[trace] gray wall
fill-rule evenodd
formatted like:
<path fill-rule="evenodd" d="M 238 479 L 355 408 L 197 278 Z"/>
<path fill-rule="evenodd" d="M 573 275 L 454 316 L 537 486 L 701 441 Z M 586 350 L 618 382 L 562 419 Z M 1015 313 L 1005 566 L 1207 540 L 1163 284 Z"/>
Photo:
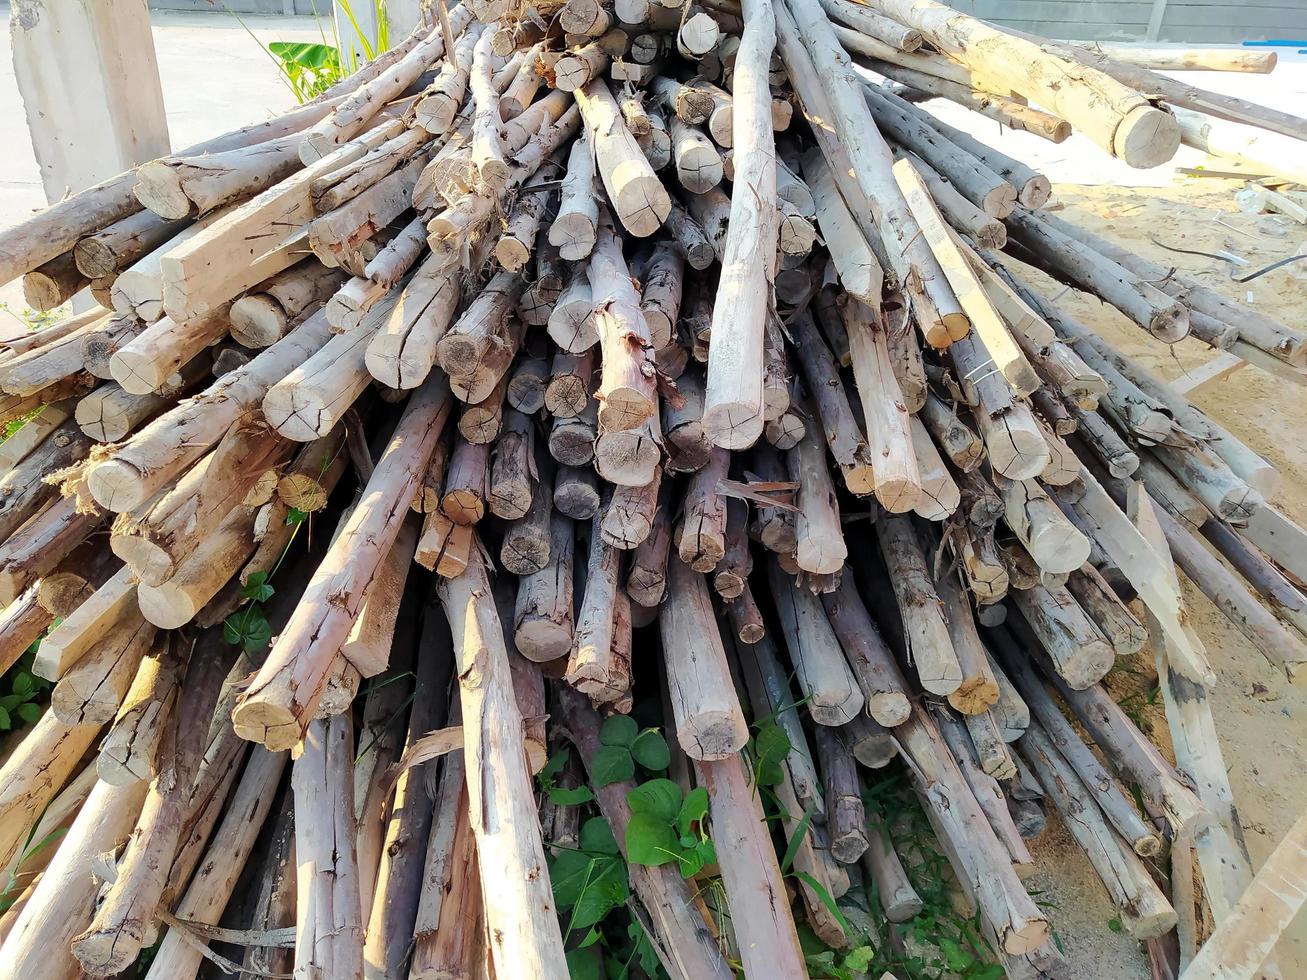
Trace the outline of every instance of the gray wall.
<path fill-rule="evenodd" d="M 948 0 L 957 9 L 1006 26 L 1051 37 L 1090 40 L 1150 40 L 1225 43 L 1274 38 L 1307 39 L 1307 3 L 1302 0 Z M 313 14 L 315 5 L 324 15 L 330 12 L 332 0 L 218 0 L 217 6 L 243 13 Z M 215 10 L 208 0 L 148 0 L 155 9 Z"/>
<path fill-rule="evenodd" d="M 953 7 L 1001 25 L 1053 37 L 1090 40 L 1150 40 L 1225 43 L 1276 38 L 1307 39 L 1307 4 L 1299 0 L 1103 0 L 949 0 Z"/>

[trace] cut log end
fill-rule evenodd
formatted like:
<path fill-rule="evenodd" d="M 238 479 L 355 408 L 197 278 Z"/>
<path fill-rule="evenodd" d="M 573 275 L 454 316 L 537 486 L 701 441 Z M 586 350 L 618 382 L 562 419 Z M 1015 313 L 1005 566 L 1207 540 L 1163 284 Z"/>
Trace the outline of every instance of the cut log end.
<path fill-rule="evenodd" d="M 107 460 L 91 468 L 86 485 L 97 504 L 112 512 L 123 512 L 133 510 L 143 504 L 147 496 L 139 473 L 136 468 L 120 460 Z"/>
<path fill-rule="evenodd" d="M 727 758 L 739 752 L 747 740 L 747 732 L 741 731 L 738 715 L 727 711 L 702 711 L 677 728 L 678 742 L 689 757 L 702 761 L 714 761 Z"/>
<path fill-rule="evenodd" d="M 703 425 L 714 445 L 724 449 L 735 450 L 745 449 L 756 443 L 763 433 L 764 421 L 761 406 L 757 403 L 736 402 L 730 403 L 722 402 L 706 406 L 703 417 Z"/>
<path fill-rule="evenodd" d="M 146 208 L 164 218 L 176 220 L 189 216 L 194 211 L 194 205 L 186 195 L 177 172 L 162 161 L 155 161 L 142 165 L 136 172 L 137 183 L 134 189 L 135 196 Z"/>
<path fill-rule="evenodd" d="M 1134 168 L 1145 169 L 1162 165 L 1173 158 L 1179 146 L 1181 134 L 1179 123 L 1169 111 L 1150 105 L 1141 105 L 1130 111 L 1119 123 L 1112 137 L 1112 143 L 1114 154 Z"/>
<path fill-rule="evenodd" d="M 303 731 L 300 722 L 289 708 L 262 700 L 241 702 L 232 710 L 232 722 L 235 732 L 243 739 L 264 745 L 269 751 L 276 752 L 290 750 L 302 739 Z"/>

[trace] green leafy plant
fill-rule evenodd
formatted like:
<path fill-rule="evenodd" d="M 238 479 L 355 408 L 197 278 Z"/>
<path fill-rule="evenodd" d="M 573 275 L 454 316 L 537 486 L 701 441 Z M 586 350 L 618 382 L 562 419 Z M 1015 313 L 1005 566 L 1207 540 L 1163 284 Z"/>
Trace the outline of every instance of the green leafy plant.
<path fill-rule="evenodd" d="M 640 729 L 635 720 L 628 715 L 612 715 L 603 722 L 600 729 L 601 748 L 595 753 L 590 765 L 592 779 L 598 788 L 635 777 L 637 763 L 650 772 L 664 772 L 670 763 L 670 751 L 662 734 L 655 728 Z"/>
<path fill-rule="evenodd" d="M 286 524 L 294 527 L 285 547 L 270 571 L 251 573 L 241 589 L 242 605 L 223 621 L 223 635 L 225 643 L 241 647 L 246 653 L 255 653 L 265 649 L 271 639 L 271 627 L 266 617 L 264 605 L 275 593 L 275 588 L 268 582 L 281 565 L 297 537 L 300 527 L 304 526 L 309 515 L 302 511 L 291 509 L 287 515 Z"/>
<path fill-rule="evenodd" d="M 280 69 L 296 98 L 302 104 L 308 102 L 324 92 L 343 77 L 339 48 L 324 43 L 275 41 L 268 44 L 265 49 L 277 59 Z"/>
<path fill-rule="evenodd" d="M 384 0 L 370 0 L 372 11 L 371 22 L 378 24 L 378 35 L 375 45 L 362 27 L 351 0 L 335 0 L 327 6 L 327 14 L 314 13 L 321 42 L 296 42 L 276 41 L 264 44 L 235 11 L 225 8 L 241 25 L 277 65 L 283 79 L 301 104 L 311 101 L 348 76 L 358 70 L 360 63 L 353 44 L 343 51 L 334 11 L 339 10 L 351 26 L 354 40 L 358 45 L 365 62 L 390 49 L 389 26 Z M 330 23 L 330 44 L 326 27 Z"/>
<path fill-rule="evenodd" d="M 553 755 L 537 775 L 537 780 L 542 791 L 552 803 L 558 806 L 574 806 L 589 802 L 595 798 L 593 793 L 588 786 L 568 787 L 557 786 L 556 778 L 566 764 L 569 754 L 568 749 L 563 749 Z"/>
<path fill-rule="evenodd" d="M 31 669 L 41 641 L 39 637 L 19 658 L 5 675 L 0 685 L 0 690 L 7 690 L 6 694 L 0 696 L 0 731 L 8 731 L 38 722 L 42 713 L 41 703 L 52 686 L 50 682 L 33 674 Z"/>
<path fill-rule="evenodd" d="M 676 861 L 683 877 L 691 878 L 717 859 L 714 847 L 708 836 L 705 824 L 709 802 L 706 790 L 697 788 L 684 795 L 679 785 L 671 780 L 661 778 L 644 782 L 627 793 L 627 802 L 632 814 L 626 829 L 627 856 L 631 863 L 649 866 L 657 866 Z"/>

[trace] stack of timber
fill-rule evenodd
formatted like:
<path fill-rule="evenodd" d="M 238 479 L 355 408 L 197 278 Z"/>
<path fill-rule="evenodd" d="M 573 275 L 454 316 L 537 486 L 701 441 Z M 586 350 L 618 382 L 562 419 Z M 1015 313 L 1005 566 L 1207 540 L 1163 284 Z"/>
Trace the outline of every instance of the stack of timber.
<path fill-rule="evenodd" d="M 1221 424 L 1059 307 L 1037 270 L 1114 307 L 1162 346 L 1190 337 L 1302 384 L 1307 335 L 1046 212 L 1050 182 L 1026 165 L 935 119 L 919 97 L 942 97 L 1053 140 L 1076 128 L 1135 167 L 1168 160 L 1197 112 L 1302 142 L 1305 121 L 1173 82 L 1109 52 L 1009 34 L 929 0 L 720 0 L 508 3 L 476 0 L 446 11 L 314 103 L 108 180 L 0 234 L 0 282 L 23 276 L 32 303 L 53 308 L 88 287 L 100 305 L 0 348 L 0 423 L 23 423 L 0 447 L 0 669 L 27 657 L 50 702 L 5 744 L 0 770 L 1 962 L 11 976 L 117 976 L 150 950 L 148 978 L 192 978 L 216 964 L 250 977 L 562 977 L 600 969 L 597 936 L 642 937 L 641 971 L 678 978 L 823 976 L 798 935 L 887 964 L 921 901 L 892 824 L 864 803 L 895 779 L 930 827 L 982 932 L 977 950 L 1015 978 L 1066 976 L 1050 914 L 1022 885 L 1034 862 L 1025 843 L 1060 818 L 1160 971 L 1193 961 L 1214 976 L 1278 975 L 1267 955 L 1295 906 L 1292 895 L 1270 912 L 1249 860 L 1207 701 L 1217 675 L 1184 607 L 1181 572 L 1293 683 L 1307 678 L 1306 534 L 1271 505 L 1280 474 Z M 1101 685 L 1119 659 L 1158 673 L 1175 758 L 1158 751 Z M 579 884 L 559 867 L 576 853 L 612 871 L 603 917 L 577 910 Z M 650 785 L 686 801 L 650 850 Z M 634 786 L 635 760 L 663 778 Z"/>

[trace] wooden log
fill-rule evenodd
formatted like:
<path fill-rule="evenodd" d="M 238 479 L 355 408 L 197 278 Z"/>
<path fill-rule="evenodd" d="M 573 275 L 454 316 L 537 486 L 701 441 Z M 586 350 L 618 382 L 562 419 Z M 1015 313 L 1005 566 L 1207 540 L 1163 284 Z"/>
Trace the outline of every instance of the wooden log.
<path fill-rule="evenodd" d="M 593 468 L 588 466 L 563 466 L 558 467 L 555 477 L 553 496 L 555 508 L 561 513 L 576 520 L 590 520 L 600 509 L 601 501 L 598 477 Z"/>
<path fill-rule="evenodd" d="M 866 824 L 866 817 L 854 758 L 838 730 L 820 725 L 813 729 L 826 792 L 826 806 L 830 853 L 838 860 L 847 864 L 856 863 L 869 846 Z"/>
<path fill-rule="evenodd" d="M 1023 954 L 1039 947 L 1048 936 L 1048 922 L 1026 893 L 1015 874 L 1006 851 L 994 833 L 935 726 L 919 708 L 906 723 L 895 730 L 906 753 L 913 760 L 920 783 L 918 787 L 930 817 L 957 873 L 968 882 L 967 889 L 997 934 L 1000 948 L 1011 954 Z"/>
<path fill-rule="evenodd" d="M 226 670 L 224 661 L 211 657 L 212 650 L 204 650 L 186 669 L 187 679 L 180 693 L 176 715 L 170 719 L 158 760 L 159 772 L 148 790 L 134 836 L 117 867 L 117 874 L 87 930 L 73 940 L 72 949 L 86 970 L 105 975 L 136 958 L 150 929 L 167 883 L 167 875 L 180 845 L 193 790 L 209 737 L 206 725 L 183 724 L 182 719 L 203 719 L 212 716 Z"/>
<path fill-rule="evenodd" d="M 232 716 L 242 737 L 292 745 L 316 705 L 331 657 L 338 651 L 358 613 L 363 597 L 363 584 L 369 581 L 398 532 L 400 522 L 392 519 L 397 508 L 407 508 L 425 464 L 439 438 L 449 412 L 448 390 L 443 382 L 430 381 L 412 397 L 368 484 L 368 490 L 317 570 L 303 599 L 273 647 L 268 659 Z M 325 602 L 326 594 L 349 596 L 344 603 Z M 355 541 L 367 539 L 369 548 L 355 548 Z"/>
<path fill-rule="evenodd" d="M 606 543 L 615 548 L 628 551 L 635 549 L 647 538 L 653 529 L 656 520 L 661 482 L 661 474 L 656 474 L 654 480 L 642 487 L 616 487 L 600 520 L 600 533 Z"/>
<path fill-rule="evenodd" d="M 96 763 L 97 777 L 114 785 L 125 786 L 149 779 L 160 771 L 156 758 L 166 734 L 173 722 L 190 651 L 175 643 L 156 644 L 155 649 L 143 661 L 109 730 L 102 741 Z"/>
<path fill-rule="evenodd" d="M 1082 690 L 1091 686 L 1104 676 L 1114 662 L 1113 650 L 1070 593 L 1060 586 L 1033 585 L 1030 589 L 1018 589 L 1013 596 L 1017 607 L 1039 643 L 1056 665 L 1060 675 L 1075 689 Z"/>
<path fill-rule="evenodd" d="M 558 212 L 548 229 L 549 242 L 557 247 L 560 257 L 568 261 L 578 261 L 588 256 L 593 249 L 599 221 L 598 204 L 594 196 L 595 160 L 591 140 L 584 134 L 571 144 L 567 161 L 567 171 L 562 183 Z"/>
<path fill-rule="evenodd" d="M 618 664 L 614 655 L 614 644 L 620 551 L 605 542 L 600 531 L 600 521 L 597 517 L 591 524 L 584 593 L 577 617 L 570 658 L 564 680 L 599 704 L 619 700 L 630 685 L 629 665 Z"/>
<path fill-rule="evenodd" d="M 929 521 L 944 521 L 957 510 L 961 502 L 961 493 L 943 461 L 929 433 L 917 417 L 913 416 L 910 420 L 912 436 L 912 447 L 917 458 L 917 465 L 921 483 L 922 493 L 913 512 Z"/>
<path fill-rule="evenodd" d="M 72 975 L 81 967 L 69 948 L 70 941 L 91 920 L 99 887 L 86 872 L 92 861 L 106 851 L 114 851 L 127 840 L 135 826 L 146 791 L 144 782 L 124 788 L 100 782 L 91 792 L 8 934 L 0 953 L 11 968 L 38 976 L 51 969 L 62 975 Z"/>
<path fill-rule="evenodd" d="M 650 532 L 633 551 L 625 582 L 625 588 L 632 601 L 640 605 L 652 608 L 658 607 L 666 594 L 668 579 L 667 565 L 672 536 L 672 518 L 669 494 L 671 489 L 670 480 L 660 485 L 659 500 Z"/>
<path fill-rule="evenodd" d="M 839 308 L 847 333 L 854 374 L 863 411 L 875 482 L 875 494 L 879 503 L 893 514 L 913 509 L 921 495 L 920 475 L 912 445 L 908 416 L 892 369 L 884 324 L 872 309 L 853 298 Z"/>
<path fill-rule="evenodd" d="M 952 644 L 942 602 L 933 584 L 921 543 L 909 517 L 887 517 L 877 524 L 880 549 L 885 561 L 903 622 L 905 643 L 909 661 L 914 665 L 923 689 L 945 697 L 957 690 L 963 682 L 963 670 Z"/>
<path fill-rule="evenodd" d="M 1087 248 L 1029 211 L 1017 208 L 1007 219 L 1010 234 L 1073 281 L 1078 287 L 1099 296 L 1114 306 L 1138 325 L 1163 342 L 1174 343 L 1188 334 L 1190 327 L 1188 310 L 1156 287 L 1103 256 Z"/>
<path fill-rule="evenodd" d="M 779 870 L 756 798 L 750 791 L 742 763 L 734 757 L 715 762 L 696 761 L 696 773 L 700 782 L 708 789 L 725 886 L 733 908 L 746 911 L 735 931 L 746 973 L 778 971 L 783 975 L 801 975 L 805 969 Z"/>
<path fill-rule="evenodd" d="M 910 709 L 907 687 L 897 664 L 856 590 L 851 573 L 846 570 L 837 589 L 822 596 L 823 605 L 865 699 L 868 714 L 880 725 L 890 728 L 905 721 Z"/>
<path fill-rule="evenodd" d="M 131 570 L 124 567 L 101 587 L 43 639 L 31 666 L 32 672 L 51 681 L 57 681 L 103 637 L 118 623 L 136 611 L 136 582 Z"/>
<path fill-rule="evenodd" d="M 344 975 L 362 975 L 364 938 L 356 852 L 353 846 L 333 846 L 332 839 L 353 831 L 354 818 L 351 767 L 353 756 L 353 724 L 348 713 L 310 722 L 305 732 L 304 751 L 291 770 L 297 810 L 306 819 L 296 821 L 296 851 L 298 868 L 295 963 L 296 971 L 317 970 Z"/>
<path fill-rule="evenodd" d="M 1042 735 L 1075 772 L 1097 807 L 1138 854 L 1153 858 L 1161 852 L 1162 842 L 1157 832 L 1144 821 L 1133 801 L 1126 797 L 1107 770 L 1083 741 L 1048 693 L 1016 644 L 1006 632 L 997 629 L 993 634 L 997 651 L 1027 705 L 1040 722 Z"/>
<path fill-rule="evenodd" d="M 1033 725 L 1021 742 L 1025 753 L 1046 792 L 1062 815 L 1068 829 L 1087 856 L 1121 915 L 1124 930 L 1133 937 L 1154 938 L 1171 930 L 1176 924 L 1176 913 L 1157 887 L 1145 865 L 1133 851 L 1120 847 L 1112 830 L 1089 796 L 1089 792 L 1038 725 Z"/>
<path fill-rule="evenodd" d="M 723 759 L 738 751 L 747 739 L 747 729 L 731 682 L 720 636 L 711 609 L 707 586 L 702 577 L 678 561 L 670 561 L 668 571 L 668 593 L 659 621 L 678 742 L 690 757 L 699 760 Z"/>
<path fill-rule="evenodd" d="M 979 637 L 969 601 L 955 572 L 945 569 L 937 569 L 934 579 L 942 604 L 952 649 L 962 670 L 962 681 L 958 688 L 947 695 L 948 702 L 959 713 L 970 716 L 987 711 L 998 702 L 1000 694 L 999 686 Z"/>
<path fill-rule="evenodd" d="M 823 725 L 842 725 L 861 712 L 866 702 L 840 645 L 838 638 L 819 601 L 806 589 L 795 584 L 772 559 L 768 566 L 768 578 L 800 689 L 807 700 L 814 720 Z"/>
<path fill-rule="evenodd" d="M 999 776 L 1013 777 L 1011 770 L 993 774 L 983 769 L 980 759 L 981 751 L 973 743 L 967 726 L 962 723 L 965 716 L 954 715 L 941 705 L 930 711 L 943 739 L 957 763 L 963 778 L 999 841 L 1008 853 L 1017 873 L 1033 870 L 1033 859 L 1010 814 L 999 781 Z"/>
<path fill-rule="evenodd" d="M 325 343 L 329 330 L 324 317 L 315 316 L 242 368 L 228 374 L 200 395 L 186 400 L 115 449 L 93 467 L 87 481 L 90 492 L 101 505 L 116 511 L 134 509 L 204 455 L 245 412 L 256 408 L 271 386 Z"/>
<path fill-rule="evenodd" d="M 712 329 L 717 341 L 710 355 L 703 416 L 705 427 L 716 445 L 730 449 L 744 448 L 757 440 L 764 420 L 762 396 L 766 307 L 776 263 L 777 220 L 774 139 L 771 126 L 771 100 L 767 74 L 776 40 L 775 18 L 769 3 L 749 4 L 743 6 L 745 26 L 736 62 L 733 102 L 734 184 L 750 188 L 749 193 L 732 194 L 728 227 L 721 254 L 722 272 L 713 309 Z"/>
<path fill-rule="evenodd" d="M 74 774 L 78 763 L 100 731 L 98 724 L 70 725 L 60 721 L 53 710 L 47 709 L 36 723 L 16 745 L 0 770 L 3 780 L 0 796 L 0 857 L 6 867 L 26 846 L 25 837 L 40 813 Z"/>
<path fill-rule="evenodd" d="M 600 403 L 597 418 L 602 433 L 633 430 L 654 416 L 657 407 L 651 337 L 640 304 L 639 294 L 632 281 L 621 251 L 621 244 L 605 211 L 600 216 L 597 237 L 589 268 L 595 326 L 601 349 L 601 375 L 596 397 Z"/>
<path fill-rule="evenodd" d="M 999 478 L 994 481 L 1005 506 L 1005 520 L 1043 570 L 1053 574 L 1070 572 L 1080 567 L 1089 557 L 1089 540 L 1062 513 L 1035 480 L 1016 481 Z"/>
<path fill-rule="evenodd" d="M 679 559 L 697 572 L 708 573 L 715 569 L 725 553 L 726 541 L 726 498 L 719 490 L 719 482 L 726 478 L 729 464 L 729 452 L 715 448 L 711 454 L 707 464 L 693 475 L 681 508 L 682 518 L 675 532 Z"/>
<path fill-rule="evenodd" d="M 603 79 L 594 79 L 575 91 L 585 122 L 585 127 L 593 143 L 596 163 L 611 202 L 623 227 L 636 237 L 648 237 L 667 219 L 671 206 L 669 197 L 622 120 L 619 106 Z"/>
<path fill-rule="evenodd" d="M 41 578 L 49 574 L 93 532 L 101 521 L 95 514 L 78 514 L 75 499 L 63 498 L 56 501 L 26 523 L 0 547 L 0 602 L 7 608 Z"/>
<path fill-rule="evenodd" d="M 917 29 L 937 48 L 991 83 L 1013 89 L 1071 122 L 1108 152 L 1133 167 L 1146 168 L 1165 162 L 1174 154 L 1179 142 L 1178 126 L 1171 117 L 1111 75 L 1068 62 L 1058 51 L 997 29 L 936 2 L 913 5 L 902 0 L 883 0 L 878 9 L 901 23 Z"/>
<path fill-rule="evenodd" d="M 104 725 L 115 716 L 142 660 L 150 648 L 155 634 L 155 628 L 146 622 L 138 611 L 125 616 L 106 633 L 99 637 L 86 653 L 61 676 L 51 694 L 51 711 L 63 722 L 74 725 Z"/>
<path fill-rule="evenodd" d="M 531 812 L 530 778 L 520 741 L 522 720 L 514 699 L 501 623 L 490 599 L 491 588 L 478 552 L 474 552 L 465 575 L 443 582 L 439 591 L 454 637 L 464 725 L 469 809 L 485 893 L 493 887 L 502 895 L 507 887 L 518 893 L 515 900 L 487 906 L 485 913 L 497 975 L 520 977 L 560 974 L 566 970 L 537 820 Z M 490 813 L 501 813 L 505 819 L 489 820 Z M 519 809 L 516 820 L 505 818 Z"/>
<path fill-rule="evenodd" d="M 1072 572 L 1068 580 L 1067 588 L 1109 641 L 1118 657 L 1139 652 L 1143 647 L 1147 639 L 1145 628 L 1111 588 L 1101 574 L 1087 562 L 1082 568 Z"/>
<path fill-rule="evenodd" d="M 600 432 L 593 444 L 594 466 L 601 477 L 616 485 L 643 486 L 652 481 L 662 455 L 662 444 L 660 428 L 656 414 L 637 428 L 629 430 Z"/>
<path fill-rule="evenodd" d="M 796 546 L 795 555 L 798 566 L 813 574 L 831 574 L 842 568 L 848 553 L 839 517 L 838 507 L 825 458 L 815 432 L 808 430 L 793 449 L 788 451 L 786 459 L 788 474 L 797 487 L 796 503 L 799 509 L 795 519 Z"/>
<path fill-rule="evenodd" d="M 889 827 L 881 821 L 875 821 L 868 834 L 868 847 L 862 858 L 863 868 L 875 884 L 880 905 L 887 920 L 896 923 L 909 921 L 920 913 L 923 903 L 911 882 L 894 847 Z"/>

